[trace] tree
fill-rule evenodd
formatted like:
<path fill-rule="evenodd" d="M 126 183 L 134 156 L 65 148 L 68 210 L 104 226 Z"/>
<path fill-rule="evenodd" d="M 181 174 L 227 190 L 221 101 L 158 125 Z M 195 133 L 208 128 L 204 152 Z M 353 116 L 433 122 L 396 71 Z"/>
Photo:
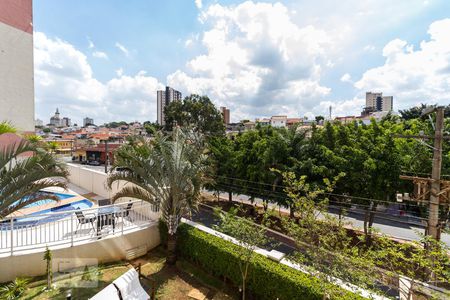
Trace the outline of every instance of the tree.
<path fill-rule="evenodd" d="M 111 199 L 114 202 L 120 198 L 129 197 L 140 199 L 144 201 L 159 205 L 161 210 L 161 216 L 168 228 L 168 255 L 167 262 L 173 265 L 177 259 L 175 253 L 177 228 L 183 215 L 189 213 L 196 208 L 201 188 L 205 182 L 206 164 L 207 157 L 204 153 L 203 139 L 201 135 L 190 130 L 175 127 L 171 136 L 164 136 L 159 132 L 153 141 L 149 141 L 142 138 L 139 143 L 121 146 L 116 152 L 115 163 L 108 177 L 107 184 L 110 189 L 114 182 L 123 181 L 129 183 L 114 195 Z"/>
<path fill-rule="evenodd" d="M 37 145 L 41 143 L 42 141 L 42 137 L 38 135 L 34 135 L 35 134 L 31 135 L 28 135 L 25 137 L 27 141 L 28 140 L 31 143 Z"/>
<path fill-rule="evenodd" d="M 165 130 L 170 131 L 173 129 L 174 124 L 181 127 L 192 126 L 195 130 L 208 135 L 223 135 L 225 131 L 225 128 L 222 114 L 214 105 L 207 96 L 200 96 L 194 94 L 184 98 L 182 101 L 174 101 L 165 107 L 164 113 L 165 117 Z"/>
<path fill-rule="evenodd" d="M 107 128 L 116 128 L 124 125 L 128 125 L 128 123 L 124 121 L 119 121 L 121 122 L 115 122 L 105 123 L 104 127 L 105 126 Z M 95 125 L 93 124 L 86 124 L 87 126 L 90 125 Z"/>
<path fill-rule="evenodd" d="M 148 135 L 154 135 L 157 131 L 161 129 L 161 126 L 159 124 L 150 122 L 151 121 L 145 121 L 143 124 L 145 130 Z"/>
<path fill-rule="evenodd" d="M 0 135 L 6 133 L 16 133 L 17 131 L 17 130 L 11 123 L 4 121 L 2 122 L 0 122 Z"/>
<path fill-rule="evenodd" d="M 316 116 L 315 119 L 316 123 L 320 123 L 320 122 L 325 120 L 324 116 L 318 115 L 320 116 Z"/>
<path fill-rule="evenodd" d="M 47 261 L 46 262 L 46 266 L 47 284 L 47 290 L 51 290 L 52 288 L 52 281 L 53 277 L 52 266 L 52 254 L 47 245 L 44 253 L 43 260 Z"/>
<path fill-rule="evenodd" d="M 232 140 L 226 137 L 218 136 L 209 139 L 208 147 L 211 155 L 210 156 L 211 164 L 214 168 L 211 168 L 213 180 L 211 186 L 218 194 L 222 191 L 227 192 L 229 197 L 229 201 L 232 201 L 232 193 L 238 191 L 239 191 L 239 184 L 237 180 L 235 180 L 236 162 L 234 150 L 234 144 Z"/>
<path fill-rule="evenodd" d="M 47 134 L 51 132 L 51 129 L 49 128 L 44 128 L 43 131 L 46 135 Z"/>
<path fill-rule="evenodd" d="M 402 119 L 406 120 L 417 119 L 422 117 L 422 112 L 426 109 L 431 107 L 435 107 L 437 105 L 433 105 L 423 104 L 423 103 L 418 106 L 412 107 L 408 109 L 403 110 L 399 110 L 400 116 L 401 114 Z M 444 117 L 450 117 L 450 105 L 446 105 L 444 113 Z"/>
<path fill-rule="evenodd" d="M 219 209 L 215 211 L 216 215 L 220 218 L 219 225 L 215 226 L 216 229 L 236 239 L 238 245 L 237 252 L 239 259 L 239 268 L 242 280 L 242 299 L 245 300 L 246 288 L 246 282 L 249 272 L 249 267 L 254 256 L 256 255 L 255 250 L 259 247 L 261 247 L 269 243 L 269 239 L 266 235 L 266 230 L 264 227 L 256 226 L 250 219 L 238 217 L 236 208 L 231 208 L 228 212 L 224 212 Z"/>
<path fill-rule="evenodd" d="M 400 243 L 385 235 L 377 235 L 377 244 L 369 250 L 372 254 L 377 265 L 381 265 L 384 270 L 385 275 L 396 278 L 401 274 L 407 277 L 399 280 L 405 280 L 409 281 L 410 285 L 409 289 L 399 291 L 405 295 L 405 299 L 412 299 L 414 292 L 418 290 L 421 282 L 429 283 L 436 286 L 441 283 L 446 283 L 450 282 L 450 272 L 448 268 L 450 261 L 448 254 L 450 249 L 445 243 L 438 241 L 431 237 L 416 232 L 421 237 L 420 241 L 412 241 L 408 243 L 404 242 Z M 433 299 L 436 295 L 432 295 Z"/>
<path fill-rule="evenodd" d="M 51 154 L 57 153 L 56 152 L 59 147 L 59 144 L 55 141 L 50 141 L 48 142 L 47 143 L 46 148 L 48 149 Z"/>
<path fill-rule="evenodd" d="M 51 155 L 42 150 L 38 149 L 27 141 L 23 141 L 10 145 L 0 150 L 0 219 L 26 206 L 43 199 L 52 199 L 56 201 L 60 199 L 56 195 L 43 192 L 40 190 L 50 187 L 56 187 L 67 188 L 66 183 L 63 179 L 68 178 L 68 173 L 63 164 L 59 162 Z M 31 157 L 21 158 L 20 156 L 27 153 L 32 153 Z"/>

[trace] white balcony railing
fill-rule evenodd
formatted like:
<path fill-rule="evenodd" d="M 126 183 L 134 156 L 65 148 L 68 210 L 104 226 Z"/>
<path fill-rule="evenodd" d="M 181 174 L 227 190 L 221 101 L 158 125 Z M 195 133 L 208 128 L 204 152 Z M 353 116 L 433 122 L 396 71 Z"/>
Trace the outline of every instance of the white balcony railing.
<path fill-rule="evenodd" d="M 37 215 L 28 215 L 17 217 L 4 219 L 0 221 L 0 255 L 3 256 L 25 251 L 31 251 L 49 246 L 63 245 L 70 246 L 81 242 L 106 238 L 110 236 L 121 235 L 129 231 L 147 227 L 157 222 L 159 215 L 159 210 L 157 206 L 141 201 L 132 201 L 123 203 L 80 210 L 70 210 L 59 212 L 46 213 Z"/>

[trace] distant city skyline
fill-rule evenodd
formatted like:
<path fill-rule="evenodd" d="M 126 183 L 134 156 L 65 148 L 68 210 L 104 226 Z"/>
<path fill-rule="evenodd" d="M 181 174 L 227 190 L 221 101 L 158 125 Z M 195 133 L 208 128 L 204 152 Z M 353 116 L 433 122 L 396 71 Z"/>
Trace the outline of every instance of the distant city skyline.
<path fill-rule="evenodd" d="M 394 97 L 394 111 L 411 107 L 422 102 L 432 104 L 448 104 L 450 97 L 450 66 L 448 33 L 450 29 L 450 2 L 442 0 L 359 1 L 350 0 L 337 6 L 333 0 L 305 1 L 294 0 L 257 2 L 228 0 L 179 1 L 134 1 L 133 4 L 100 0 L 81 4 L 75 1 L 34 1 L 34 48 L 36 108 L 35 118 L 46 120 L 56 106 L 65 111 L 74 123 L 80 123 L 87 114 L 99 124 L 112 121 L 157 121 L 157 91 L 169 85 L 186 96 L 192 93 L 209 96 L 217 108 L 224 106 L 232 111 L 231 122 L 259 117 L 288 114 L 294 116 L 328 115 L 330 105 L 334 116 L 358 115 L 365 105 L 365 92 L 381 92 Z"/>

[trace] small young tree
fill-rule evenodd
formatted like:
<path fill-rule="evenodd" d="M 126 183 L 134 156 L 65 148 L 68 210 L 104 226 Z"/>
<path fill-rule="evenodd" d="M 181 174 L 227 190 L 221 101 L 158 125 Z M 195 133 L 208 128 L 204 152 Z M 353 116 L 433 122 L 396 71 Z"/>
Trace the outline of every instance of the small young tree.
<path fill-rule="evenodd" d="M 52 254 L 50 249 L 46 245 L 46 251 L 45 249 L 43 260 L 46 260 L 46 266 L 47 284 L 47 288 L 49 291 L 52 287 L 52 279 L 53 275 L 52 268 Z"/>
<path fill-rule="evenodd" d="M 216 214 L 220 219 L 220 223 L 216 227 L 216 229 L 235 238 L 239 247 L 237 247 L 239 261 L 239 268 L 241 273 L 242 283 L 242 299 L 245 300 L 246 288 L 246 282 L 249 272 L 250 263 L 256 254 L 254 251 L 257 247 L 261 247 L 269 243 L 270 239 L 266 235 L 266 229 L 253 223 L 250 219 L 238 217 L 237 214 L 238 210 L 235 208 L 231 208 L 228 212 L 224 212 L 220 209 L 216 210 Z"/>
<path fill-rule="evenodd" d="M 430 237 L 417 232 L 421 237 L 420 241 L 413 241 L 409 243 L 401 243 L 393 240 L 389 237 L 384 235 L 378 235 L 376 245 L 368 250 L 373 253 L 375 261 L 384 270 L 386 275 L 395 278 L 400 274 L 406 277 L 402 280 L 409 281 L 409 288 L 403 290 L 399 286 L 399 292 L 403 294 L 406 299 L 412 299 L 414 292 L 424 288 L 419 282 L 424 282 L 433 285 L 437 285 L 450 282 L 450 259 L 448 255 L 450 248 L 445 244 Z M 431 295 L 433 297 L 439 298 L 443 295 Z"/>
<path fill-rule="evenodd" d="M 0 288 L 0 299 L 11 300 L 19 299 L 26 290 L 29 282 L 29 279 L 23 278 L 16 278 L 15 280 L 1 287 Z"/>
<path fill-rule="evenodd" d="M 331 181 L 327 179 L 322 180 L 324 188 L 308 183 L 306 176 L 296 177 L 293 172 L 283 172 L 282 174 L 285 185 L 285 192 L 290 197 L 299 217 L 297 221 L 287 217 L 282 220 L 283 227 L 287 229 L 288 234 L 295 240 L 299 250 L 292 256 L 293 260 L 306 266 L 311 273 L 323 280 L 320 281 L 326 283 L 324 297 L 335 297 L 334 293 L 339 292 L 339 289 L 329 288 L 330 284 L 336 283 L 338 279 L 344 280 L 365 287 L 373 287 L 373 276 L 370 276 L 373 265 L 365 253 L 360 252 L 344 227 L 346 222 L 331 215 L 327 211 L 328 200 L 324 195 L 333 191 L 335 184 L 344 174 L 340 174 Z"/>

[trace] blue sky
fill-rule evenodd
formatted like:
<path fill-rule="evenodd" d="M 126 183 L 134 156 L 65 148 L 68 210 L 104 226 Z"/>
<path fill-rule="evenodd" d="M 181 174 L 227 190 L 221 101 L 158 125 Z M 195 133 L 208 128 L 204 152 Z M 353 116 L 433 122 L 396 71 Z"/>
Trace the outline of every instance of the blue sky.
<path fill-rule="evenodd" d="M 156 120 L 156 90 L 167 84 L 187 94 L 194 93 L 207 94 L 216 104 L 230 106 L 232 120 L 287 114 L 292 117 L 325 114 L 329 105 L 333 107 L 334 115 L 358 114 L 364 104 L 364 93 L 371 90 L 394 96 L 394 109 L 402 109 L 422 102 L 450 104 L 450 1 L 438 0 L 359 1 L 353 0 L 341 1 L 338 7 L 333 0 L 299 1 L 209 1 L 205 0 L 133 1 L 88 0 L 78 1 L 47 0 L 34 2 L 35 64 L 36 116 L 46 122 L 57 106 L 62 114 L 79 123 L 84 116 L 91 116 L 99 123 L 116 120 Z"/>

